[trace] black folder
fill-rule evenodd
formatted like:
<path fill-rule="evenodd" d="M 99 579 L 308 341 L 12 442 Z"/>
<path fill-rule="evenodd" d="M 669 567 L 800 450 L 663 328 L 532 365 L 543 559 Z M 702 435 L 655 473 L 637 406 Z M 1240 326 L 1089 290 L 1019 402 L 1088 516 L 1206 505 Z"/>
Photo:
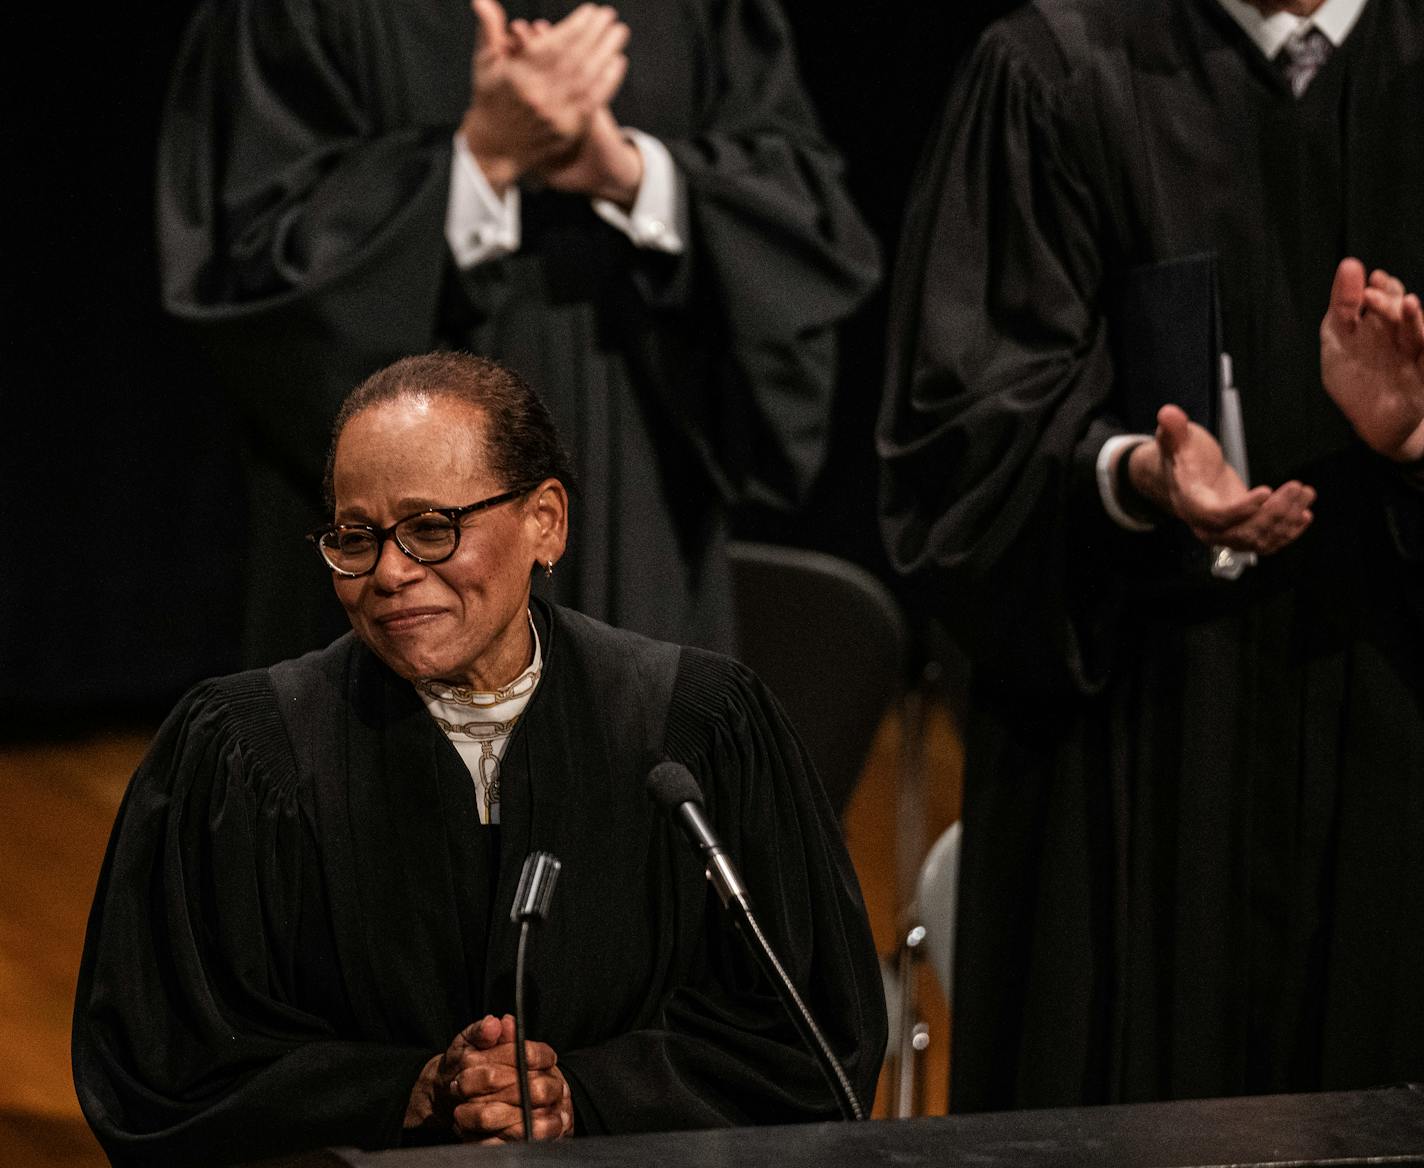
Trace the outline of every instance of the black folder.
<path fill-rule="evenodd" d="M 1222 343 L 1216 260 L 1214 252 L 1147 264 L 1130 269 L 1118 283 L 1111 318 L 1111 341 L 1116 369 L 1117 410 L 1128 431 L 1149 434 L 1155 432 L 1157 410 L 1168 402 L 1180 406 L 1192 420 L 1217 434 Z"/>

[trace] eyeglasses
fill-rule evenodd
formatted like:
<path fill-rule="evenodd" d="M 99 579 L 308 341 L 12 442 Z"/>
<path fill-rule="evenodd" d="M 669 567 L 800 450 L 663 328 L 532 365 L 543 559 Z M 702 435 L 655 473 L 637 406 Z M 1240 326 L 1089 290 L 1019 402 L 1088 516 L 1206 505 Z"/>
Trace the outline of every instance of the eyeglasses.
<path fill-rule="evenodd" d="M 459 546 L 462 519 L 468 515 L 498 506 L 524 495 L 537 483 L 519 487 L 465 506 L 453 508 L 435 508 L 410 515 L 385 528 L 364 524 L 329 524 L 308 533 L 306 538 L 315 545 L 325 562 L 338 575 L 352 579 L 371 573 L 378 563 L 387 539 L 393 536 L 399 549 L 413 561 L 426 565 L 437 564 L 449 559 Z"/>

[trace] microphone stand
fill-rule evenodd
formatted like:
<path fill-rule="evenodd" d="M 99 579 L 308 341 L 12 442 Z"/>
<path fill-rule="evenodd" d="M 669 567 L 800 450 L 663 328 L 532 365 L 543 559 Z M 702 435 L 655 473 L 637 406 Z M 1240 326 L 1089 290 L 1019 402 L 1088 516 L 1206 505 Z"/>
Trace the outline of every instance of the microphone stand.
<path fill-rule="evenodd" d="M 532 1141 L 532 1108 L 529 1094 L 528 1067 L 524 1027 L 525 1008 L 524 997 L 526 951 L 532 924 L 546 919 L 556 880 L 561 865 L 559 860 L 547 852 L 534 851 L 525 860 L 511 913 L 511 921 L 520 925 L 516 955 L 514 989 L 515 1007 L 515 1056 L 524 1141 Z"/>
<path fill-rule="evenodd" d="M 845 1120 L 864 1120 L 864 1110 L 844 1070 L 753 914 L 748 896 L 734 864 L 703 814 L 700 789 L 685 765 L 665 761 L 652 768 L 646 784 L 650 797 L 669 812 L 703 860 L 706 874 L 739 934 L 747 943 L 765 976 L 771 983 L 805 1046 L 813 1054 Z"/>
<path fill-rule="evenodd" d="M 857 1121 L 865 1119 L 863 1109 L 843 1069 L 794 984 L 780 962 L 748 905 L 740 901 L 730 903 L 723 901 L 739 933 L 743 936 L 762 970 L 774 987 L 804 1044 L 815 1056 L 822 1073 L 836 1100 L 843 1119 Z"/>

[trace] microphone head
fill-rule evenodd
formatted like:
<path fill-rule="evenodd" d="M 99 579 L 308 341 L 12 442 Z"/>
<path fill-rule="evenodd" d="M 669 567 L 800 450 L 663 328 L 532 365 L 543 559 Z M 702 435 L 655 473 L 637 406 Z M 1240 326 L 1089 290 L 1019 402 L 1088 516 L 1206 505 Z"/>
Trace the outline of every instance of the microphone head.
<path fill-rule="evenodd" d="M 685 802 L 691 802 L 701 805 L 702 793 L 694 777 L 685 765 L 672 761 L 664 761 L 654 766 L 646 778 L 646 790 L 654 802 L 667 809 L 671 809 Z"/>
<path fill-rule="evenodd" d="M 516 923 L 523 921 L 542 921 L 546 919 L 558 874 L 561 868 L 561 862 L 549 852 L 535 851 L 526 856 L 511 911 L 511 922 Z"/>

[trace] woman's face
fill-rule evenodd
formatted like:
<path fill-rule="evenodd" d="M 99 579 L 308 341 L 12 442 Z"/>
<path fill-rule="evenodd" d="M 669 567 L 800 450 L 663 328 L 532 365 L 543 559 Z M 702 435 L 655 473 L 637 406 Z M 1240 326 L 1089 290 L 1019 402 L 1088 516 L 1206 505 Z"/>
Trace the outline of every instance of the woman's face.
<path fill-rule="evenodd" d="M 386 540 L 373 573 L 356 578 L 334 577 L 335 589 L 358 636 L 395 672 L 408 679 L 433 679 L 489 691 L 508 683 L 528 665 L 532 652 L 526 615 L 532 566 L 560 559 L 566 539 L 567 500 L 562 484 L 550 480 L 513 501 L 462 518 L 459 545 L 450 560 L 428 566 L 405 556 L 392 537 Z M 339 438 L 333 471 L 337 523 L 365 523 L 381 529 L 422 510 L 460 506 L 502 493 L 515 485 L 496 478 L 485 461 L 486 420 L 484 412 L 458 399 L 412 395 L 374 406 L 352 417 Z"/>

